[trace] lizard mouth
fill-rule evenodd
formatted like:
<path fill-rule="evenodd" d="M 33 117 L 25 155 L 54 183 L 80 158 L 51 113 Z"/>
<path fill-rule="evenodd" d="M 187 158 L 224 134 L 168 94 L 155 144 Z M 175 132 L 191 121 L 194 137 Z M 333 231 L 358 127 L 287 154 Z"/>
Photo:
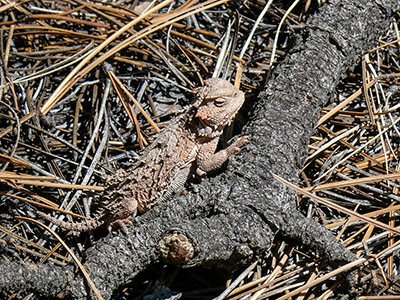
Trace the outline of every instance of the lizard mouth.
<path fill-rule="evenodd" d="M 224 124 L 210 124 L 206 123 L 203 119 L 198 118 L 199 124 L 198 122 L 197 130 L 197 134 L 201 137 L 206 137 L 213 138 L 217 137 L 221 135 L 225 126 L 231 123 L 232 122 L 224 122 Z"/>

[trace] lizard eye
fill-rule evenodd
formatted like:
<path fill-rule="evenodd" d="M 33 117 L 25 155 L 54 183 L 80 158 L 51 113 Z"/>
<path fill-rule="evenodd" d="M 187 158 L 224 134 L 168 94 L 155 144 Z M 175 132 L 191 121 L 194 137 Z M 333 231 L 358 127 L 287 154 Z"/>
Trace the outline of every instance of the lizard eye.
<path fill-rule="evenodd" d="M 216 106 L 219 107 L 223 106 L 225 104 L 226 100 L 226 99 L 222 97 L 219 97 L 214 100 Z"/>

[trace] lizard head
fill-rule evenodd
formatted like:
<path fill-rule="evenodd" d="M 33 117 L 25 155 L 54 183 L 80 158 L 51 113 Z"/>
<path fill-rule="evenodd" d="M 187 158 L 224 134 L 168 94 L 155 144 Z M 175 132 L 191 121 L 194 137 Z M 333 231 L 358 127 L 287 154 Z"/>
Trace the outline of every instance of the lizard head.
<path fill-rule="evenodd" d="M 198 109 L 195 118 L 198 122 L 198 134 L 203 137 L 213 138 L 221 135 L 225 126 L 230 123 L 244 102 L 244 93 L 226 80 L 217 78 L 212 78 L 205 81 L 205 85 L 195 91 L 197 99 L 193 106 Z"/>

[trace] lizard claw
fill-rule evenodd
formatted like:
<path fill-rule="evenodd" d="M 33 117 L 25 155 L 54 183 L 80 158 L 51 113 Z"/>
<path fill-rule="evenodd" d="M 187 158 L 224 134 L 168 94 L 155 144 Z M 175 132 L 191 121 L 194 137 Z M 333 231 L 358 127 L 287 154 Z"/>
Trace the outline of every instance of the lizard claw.
<path fill-rule="evenodd" d="M 228 147 L 229 151 L 227 152 L 232 153 L 237 153 L 241 151 L 241 147 L 248 143 L 250 140 L 250 136 L 243 136 L 238 139 L 232 144 Z"/>
<path fill-rule="evenodd" d="M 119 219 L 112 222 L 108 227 L 108 231 L 110 232 L 115 229 L 121 229 L 121 230 L 125 236 L 127 236 L 129 235 L 129 231 L 127 225 L 132 226 L 133 224 L 129 218 L 125 218 L 127 219 Z"/>
<path fill-rule="evenodd" d="M 251 137 L 249 136 L 244 136 L 242 137 L 241 137 L 237 140 L 235 141 L 234 145 L 237 147 L 241 147 L 249 142 L 250 142 Z"/>

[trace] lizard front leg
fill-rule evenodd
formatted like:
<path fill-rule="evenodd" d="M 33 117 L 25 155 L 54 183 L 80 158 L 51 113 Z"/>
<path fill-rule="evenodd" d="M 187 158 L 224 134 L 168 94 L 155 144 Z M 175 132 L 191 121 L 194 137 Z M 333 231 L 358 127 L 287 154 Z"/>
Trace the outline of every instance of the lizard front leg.
<path fill-rule="evenodd" d="M 215 153 L 219 138 L 212 139 L 211 141 L 201 144 L 199 152 L 196 160 L 197 164 L 196 175 L 200 176 L 204 176 L 208 172 L 220 168 L 227 160 L 231 156 L 235 153 L 240 152 L 242 146 L 248 142 L 249 142 L 249 136 L 244 136 L 235 141 L 235 142 L 226 148 Z"/>

